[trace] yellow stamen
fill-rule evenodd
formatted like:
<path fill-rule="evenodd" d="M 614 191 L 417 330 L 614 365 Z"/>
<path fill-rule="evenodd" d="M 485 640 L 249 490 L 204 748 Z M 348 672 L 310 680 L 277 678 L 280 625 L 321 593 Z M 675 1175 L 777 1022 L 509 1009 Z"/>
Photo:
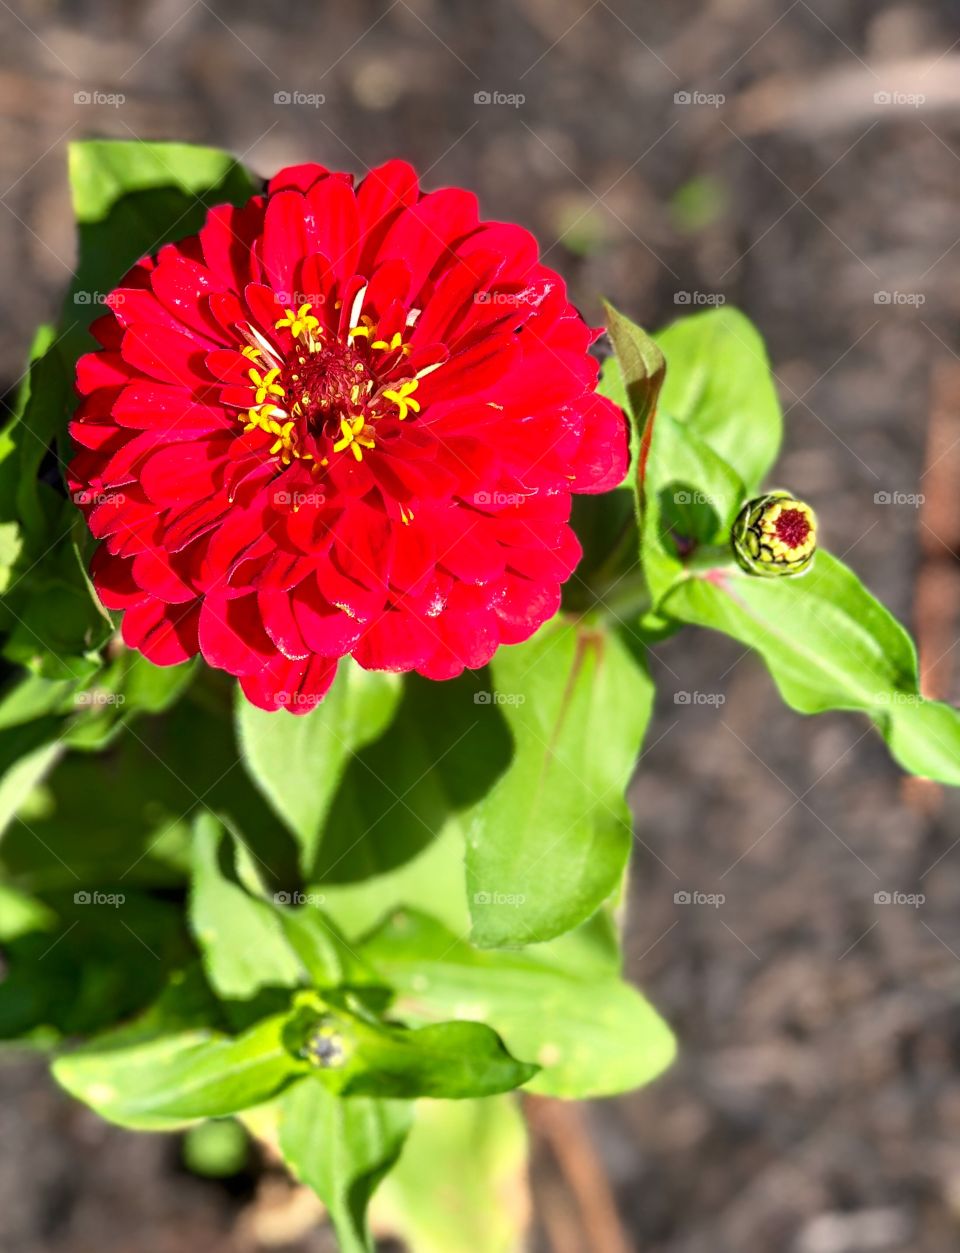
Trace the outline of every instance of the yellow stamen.
<path fill-rule="evenodd" d="M 334 452 L 340 452 L 348 448 L 358 462 L 362 460 L 364 448 L 371 449 L 375 448 L 375 442 L 372 436 L 372 428 L 367 427 L 363 414 L 352 418 L 341 417 L 340 423 L 341 437 L 333 446 Z"/>
<path fill-rule="evenodd" d="M 409 379 L 402 382 L 397 389 L 386 389 L 382 392 L 382 396 L 397 406 L 399 419 L 403 420 L 408 416 L 408 412 L 419 413 L 421 408 L 419 402 L 411 398 L 412 393 L 418 388 L 418 379 Z"/>
<path fill-rule="evenodd" d="M 295 313 L 288 308 L 285 312 L 285 317 L 279 320 L 275 324 L 276 329 L 289 328 L 294 338 L 298 338 L 305 332 L 314 332 L 319 326 L 319 320 L 309 312 L 313 306 L 306 302 L 301 304 Z"/>
<path fill-rule="evenodd" d="M 251 368 L 248 373 L 251 381 L 256 389 L 255 399 L 257 404 L 262 404 L 271 396 L 285 396 L 284 388 L 275 381 L 281 372 L 279 367 L 273 367 L 263 376 L 258 370 Z"/>

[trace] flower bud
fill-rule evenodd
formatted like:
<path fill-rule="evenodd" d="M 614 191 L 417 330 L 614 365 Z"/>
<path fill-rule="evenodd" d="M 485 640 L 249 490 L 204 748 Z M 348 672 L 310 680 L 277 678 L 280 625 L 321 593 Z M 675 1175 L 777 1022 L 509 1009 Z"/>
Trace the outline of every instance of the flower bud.
<path fill-rule="evenodd" d="M 816 518 L 809 506 L 791 497 L 788 493 L 779 491 L 766 494 L 747 502 L 738 515 L 731 532 L 731 540 L 738 563 L 748 573 L 769 577 L 802 574 L 811 566 L 816 551 Z"/>
<path fill-rule="evenodd" d="M 301 1055 L 314 1066 L 325 1069 L 341 1067 L 344 1063 L 346 1058 L 346 1042 L 343 1035 L 331 1020 L 321 1019 L 309 1035 L 301 1051 Z"/>

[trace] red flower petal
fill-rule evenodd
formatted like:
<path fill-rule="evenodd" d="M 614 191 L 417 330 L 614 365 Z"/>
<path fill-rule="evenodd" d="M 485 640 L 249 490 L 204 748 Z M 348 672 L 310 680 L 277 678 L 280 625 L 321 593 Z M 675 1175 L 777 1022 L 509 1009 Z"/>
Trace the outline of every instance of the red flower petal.
<path fill-rule="evenodd" d="M 301 715 L 309 713 L 325 696 L 336 674 L 337 661 L 313 658 L 308 661 L 290 661 L 277 655 L 257 673 L 240 676 L 240 684 L 246 698 L 256 706 L 271 711 L 285 709 L 294 714 Z"/>
<path fill-rule="evenodd" d="M 122 635 L 127 645 L 140 651 L 155 665 L 165 666 L 183 663 L 198 652 L 197 625 L 200 609 L 197 601 L 185 606 L 168 606 L 159 601 L 152 600 L 128 609 L 124 615 L 122 626 Z"/>
<path fill-rule="evenodd" d="M 285 190 L 293 190 L 305 192 L 315 183 L 326 178 L 330 173 L 326 167 L 317 163 L 304 163 L 282 169 L 269 180 L 267 191 L 269 195 Z"/>
<path fill-rule="evenodd" d="M 329 260 L 331 272 L 343 282 L 355 273 L 359 250 L 358 213 L 356 197 L 351 187 L 339 180 L 327 179 L 314 185 L 306 197 L 311 252 L 323 254 Z"/>
<path fill-rule="evenodd" d="M 164 665 L 202 652 L 208 663 L 239 676 L 246 697 L 262 708 L 308 712 L 330 686 L 340 656 L 352 654 L 362 666 L 447 678 L 487 663 L 499 645 L 526 639 L 553 613 L 581 551 L 568 521 L 572 494 L 614 487 L 626 473 L 627 429 L 617 408 L 594 394 L 597 366 L 587 351 L 594 335 L 570 305 L 562 279 L 538 262 L 534 238 L 517 226 L 478 222 L 475 196 L 456 188 L 422 195 L 413 168 L 396 160 L 371 171 L 354 192 L 352 178 L 311 164 L 284 169 L 244 207 L 214 207 L 198 236 L 166 246 L 131 270 L 94 326 L 101 349 L 79 359 L 69 486 L 94 535 L 103 541 L 90 570 L 106 604 L 124 612 L 124 639 Z"/>

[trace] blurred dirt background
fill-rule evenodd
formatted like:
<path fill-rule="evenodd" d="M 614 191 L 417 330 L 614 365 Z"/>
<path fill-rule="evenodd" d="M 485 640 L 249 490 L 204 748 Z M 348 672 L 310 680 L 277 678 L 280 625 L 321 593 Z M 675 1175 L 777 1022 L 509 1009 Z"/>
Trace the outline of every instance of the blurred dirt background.
<path fill-rule="evenodd" d="M 960 5 L 954 0 L 700 0 L 406 0 L 267 6 L 247 0 L 159 0 L 147 6 L 112 0 L 0 0 L 0 221 L 0 380 L 14 383 L 35 322 L 52 315 L 73 267 L 63 149 L 70 137 L 176 138 L 230 147 L 261 172 L 310 157 L 358 172 L 391 154 L 410 156 L 431 183 L 475 186 L 487 214 L 528 224 L 593 319 L 601 291 L 648 326 L 721 298 L 742 307 L 766 334 L 787 415 L 787 447 L 779 479 L 817 508 L 825 538 L 921 636 L 930 683 L 942 697 L 960 697 L 956 511 L 960 409 Z M 943 1253 L 960 1248 L 960 818 L 957 800 L 901 778 L 875 736 L 851 716 L 802 719 L 783 710 L 764 671 L 729 643 L 689 632 L 658 650 L 659 709 L 633 792 L 637 835 L 627 969 L 679 1032 L 683 1057 L 670 1074 L 640 1094 L 593 1105 L 558 1133 L 537 1117 L 531 1249 L 564 1253 L 872 1253 Z M 182 1172 L 174 1142 L 112 1131 L 56 1093 L 35 1061 L 14 1059 L 0 1068 L 0 1247 L 4 1253 L 231 1253 L 273 1245 L 301 1253 L 331 1248 L 329 1234 L 262 1223 L 268 1177 L 223 1189 Z M 676 893 L 723 894 L 719 905 L 678 903 Z M 923 904 L 877 903 L 876 893 L 923 895 Z"/>

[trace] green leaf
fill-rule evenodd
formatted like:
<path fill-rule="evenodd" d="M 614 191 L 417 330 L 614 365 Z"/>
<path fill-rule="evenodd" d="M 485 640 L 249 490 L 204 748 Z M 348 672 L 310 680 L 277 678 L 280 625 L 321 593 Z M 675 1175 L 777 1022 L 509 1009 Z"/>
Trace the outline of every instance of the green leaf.
<path fill-rule="evenodd" d="M 103 887 L 121 881 L 127 887 L 143 885 L 171 886 L 187 877 L 190 793 L 146 746 L 128 733 L 106 754 L 92 757 L 84 753 L 66 753 L 46 779 L 37 812 L 22 812 L 11 824 L 0 846 L 0 871 L 30 890 L 43 892 L 87 886 Z"/>
<path fill-rule="evenodd" d="M 10 584 L 17 561 L 23 549 L 23 541 L 19 523 L 14 521 L 0 522 L 0 593 L 4 592 Z"/>
<path fill-rule="evenodd" d="M 57 431 L 62 428 L 68 394 L 67 379 L 54 347 L 55 333 L 53 326 L 46 325 L 39 328 L 31 345 L 26 372 L 18 390 L 11 417 L 0 437 L 0 516 L 17 519 L 23 524 L 24 538 L 30 537 L 34 560 L 42 554 L 42 537 L 62 509 L 63 501 L 49 486 L 38 481 L 38 469 Z"/>
<path fill-rule="evenodd" d="M 245 1129 L 237 1119 L 231 1118 L 210 1120 L 193 1125 L 184 1134 L 182 1148 L 183 1165 L 191 1172 L 205 1178 L 226 1179 L 238 1175 L 248 1166 L 250 1159 L 250 1140 Z"/>
<path fill-rule="evenodd" d="M 658 415 L 648 454 L 641 525 L 641 557 L 654 606 L 658 606 L 662 595 L 671 588 L 687 565 L 700 558 L 703 550 L 718 552 L 724 560 L 729 550 L 729 530 L 744 499 L 744 486 L 732 468 L 700 438 L 665 413 Z"/>
<path fill-rule="evenodd" d="M 528 1218 L 526 1179 L 527 1136 L 524 1121 L 514 1099 L 503 1096 L 474 1101 L 445 1102 L 421 1101 L 416 1108 L 416 1118 L 399 1162 L 385 1179 L 372 1205 L 375 1224 L 402 1237 L 406 1245 L 420 1253 L 516 1253 L 522 1246 Z M 438 1162 L 443 1164 L 442 1186 L 438 1186 Z"/>
<path fill-rule="evenodd" d="M 326 896 L 325 905 L 351 935 L 370 925 L 397 900 L 408 898 L 440 911 L 453 926 L 465 926 L 466 908 L 462 865 L 467 813 L 489 790 L 511 759 L 510 738 L 500 712 L 488 704 L 490 681 L 486 671 L 439 683 L 407 674 L 400 709 L 385 733 L 350 761 L 329 815 L 318 860 L 310 876 L 311 888 Z"/>
<path fill-rule="evenodd" d="M 99 651 L 111 635 L 111 628 L 103 619 L 82 580 L 69 544 L 60 544 L 43 562 L 32 569 L 28 578 L 18 579 L 5 605 L 15 620 L 3 647 L 4 656 L 41 676 L 53 680 L 73 680 L 82 685 L 92 679 L 101 666 Z"/>
<path fill-rule="evenodd" d="M 15 560 L 3 570 L 4 593 L 0 608 L 0 631 L 4 632 L 3 656 L 49 679 L 85 682 L 101 667 L 98 652 L 113 630 L 78 563 L 68 536 L 77 511 L 56 489 L 39 478 L 42 460 L 51 452 L 63 464 L 59 440 L 63 432 L 69 397 L 68 381 L 51 328 L 42 328 L 35 340 L 28 372 L 19 394 L 12 419 L 0 440 L 0 517 L 6 522 L 7 552 Z"/>
<path fill-rule="evenodd" d="M 205 970 L 212 987 L 225 999 L 249 1000 L 265 989 L 294 988 L 305 982 L 323 990 L 346 986 L 369 991 L 376 989 L 380 1003 L 389 998 L 371 969 L 361 960 L 334 925 L 308 897 L 302 908 L 287 908 L 295 894 L 278 891 L 271 903 L 265 899 L 257 870 L 243 845 L 224 838 L 223 826 L 210 814 L 202 814 L 196 819 L 193 845 L 194 867 L 190 905 L 191 925 L 202 951 Z"/>
<path fill-rule="evenodd" d="M 319 1079 L 338 1094 L 408 1099 L 431 1097 L 451 1099 L 492 1095 L 519 1087 L 537 1072 L 538 1067 L 513 1058 L 492 1028 L 472 1021 L 446 1021 L 413 1029 L 380 1021 L 352 998 L 346 998 L 349 1009 L 339 1003 L 345 998 L 326 1000 L 304 993 L 286 1035 L 290 1052 L 312 1061 Z"/>
<path fill-rule="evenodd" d="M 69 681 L 51 681 L 25 671 L 19 671 L 10 677 L 0 697 L 0 731 L 64 712 L 72 707 L 71 697 L 79 685 Z"/>
<path fill-rule="evenodd" d="M 361 748 L 379 738 L 393 719 L 403 689 L 398 676 L 364 670 L 349 660 L 341 662 L 335 682 L 321 704 L 304 716 L 268 713 L 249 704 L 238 691 L 237 708 L 238 736 L 247 770 L 300 843 L 304 869 L 314 866 L 327 813 L 349 759 Z"/>
<path fill-rule="evenodd" d="M 515 753 L 510 767 L 472 813 L 468 840 L 467 878 L 474 942 L 484 947 L 516 946 L 550 939 L 586 920 L 619 885 L 631 843 L 631 822 L 624 795 L 650 715 L 652 692 L 651 682 L 616 635 L 582 622 L 569 624 L 557 618 L 526 643 L 500 649 L 491 666 L 497 702 L 489 711 L 502 710 L 514 739 Z"/>
<path fill-rule="evenodd" d="M 142 654 L 133 650 L 125 650 L 122 660 L 123 665 L 117 689 L 123 700 L 122 705 L 125 718 L 135 712 L 154 714 L 164 712 L 178 700 L 194 677 L 197 669 L 196 659 L 173 666 L 159 666 L 152 663 Z"/>
<path fill-rule="evenodd" d="M 602 363 L 596 389 L 599 394 L 611 400 L 621 408 L 629 412 L 629 402 L 620 366 L 616 356 L 611 354 Z"/>
<path fill-rule="evenodd" d="M 76 878 L 74 890 L 34 898 L 45 912 L 28 927 L 21 912 L 19 934 L 4 941 L 4 976 L 0 983 L 0 1039 L 46 1039 L 97 1032 L 140 1010 L 160 993 L 171 969 L 187 960 L 187 944 L 179 908 L 167 902 L 154 900 L 117 883 L 102 887 L 82 887 Z"/>
<path fill-rule="evenodd" d="M 63 751 L 63 745 L 56 739 L 24 753 L 5 768 L 0 764 L 0 836 L 5 832 L 29 794 L 52 768 Z M 0 732 L 0 763 L 3 757 L 4 747 L 17 731 Z M 18 749 L 24 747 L 21 734 Z"/>
<path fill-rule="evenodd" d="M 380 984 L 374 973 L 360 958 L 329 918 L 308 900 L 301 908 L 287 908 L 280 902 L 274 911 L 290 948 L 297 956 L 311 984 L 318 989 L 333 989 L 344 986 L 362 989 L 379 988 Z M 280 893 L 279 897 L 292 895 Z"/>
<path fill-rule="evenodd" d="M 324 911 L 350 936 L 357 936 L 369 930 L 386 914 L 404 903 L 431 910 L 459 935 L 469 930 L 469 915 L 464 884 L 464 834 L 456 817 L 447 821 L 435 839 L 400 866 L 388 867 L 356 882 L 338 883 L 325 882 L 316 888 L 322 893 Z M 384 823 L 383 831 L 364 838 L 368 846 L 388 841 L 389 833 Z"/>
<path fill-rule="evenodd" d="M 687 621 L 721 630 L 756 649 L 765 659 L 785 701 L 803 714 L 832 709 L 883 710 L 894 693 L 917 695 L 916 657 L 910 638 L 889 612 L 863 586 L 852 571 L 828 553 L 820 551 L 809 574 L 798 578 L 766 579 L 752 577 L 730 564 L 682 579 L 662 602 L 663 611 Z"/>
<path fill-rule="evenodd" d="M 960 711 L 944 703 L 911 697 L 899 698 L 893 695 L 888 713 L 875 716 L 895 758 L 908 772 L 960 786 Z"/>
<path fill-rule="evenodd" d="M 798 577 L 763 579 L 744 572 L 733 559 L 728 533 L 743 490 L 733 470 L 690 429 L 662 414 L 657 419 L 648 461 L 642 551 L 658 618 L 714 628 L 755 649 L 763 657 L 785 702 L 804 714 L 834 709 L 862 711 L 874 719 L 895 757 L 905 769 L 948 783 L 960 783 L 960 715 L 948 706 L 921 701 L 916 654 L 910 635 L 842 562 L 820 549 L 810 572 Z M 700 503 L 684 516 L 675 502 L 680 499 Z"/>
<path fill-rule="evenodd" d="M 840 561 L 821 550 L 807 575 L 767 580 L 744 572 L 733 559 L 729 529 L 748 490 L 718 450 L 719 411 L 711 409 L 714 385 L 705 379 L 689 393 L 686 422 L 659 413 L 652 433 L 644 483 L 641 528 L 641 556 L 653 602 L 642 625 L 651 632 L 688 622 L 722 631 L 761 653 L 786 703 L 805 714 L 837 709 L 865 711 L 876 722 L 897 760 L 907 769 L 950 783 L 960 783 L 960 715 L 949 707 L 920 700 L 915 648 L 907 632 Z M 711 333 L 704 342 L 725 344 L 736 358 L 733 344 L 746 335 L 737 315 L 701 315 L 689 321 Z M 769 385 L 766 406 L 767 457 L 772 456 L 779 438 L 779 417 L 772 419 L 775 398 Z M 741 417 L 739 446 L 748 444 L 749 417 Z M 730 412 L 748 416 L 752 403 L 746 398 Z M 702 421 L 701 405 L 717 419 Z M 711 360 L 706 346 L 701 348 L 704 361 Z"/>
<path fill-rule="evenodd" d="M 139 140 L 91 140 L 70 145 L 69 174 L 79 235 L 77 274 L 61 314 L 65 333 L 60 350 L 68 365 L 89 345 L 83 328 L 103 311 L 102 302 L 136 261 L 148 254 L 155 254 L 162 244 L 198 232 L 208 207 L 219 203 L 244 204 L 257 190 L 251 177 L 232 155 L 217 149 L 175 143 L 149 143 Z"/>
<path fill-rule="evenodd" d="M 316 1192 L 326 1206 L 335 1225 L 342 1253 L 365 1253 L 373 1248 L 366 1222 L 367 1205 L 381 1179 L 397 1161 L 410 1125 L 412 1113 L 409 1103 L 358 1098 L 341 1099 L 329 1092 L 320 1082 L 306 1080 L 291 1087 L 280 1101 L 279 1140 L 284 1159 L 297 1177 Z"/>
<path fill-rule="evenodd" d="M 201 814 L 196 821 L 194 831 L 194 866 L 190 904 L 191 927 L 201 948 L 205 970 L 212 987 L 224 999 L 248 1000 L 265 988 L 293 988 L 301 982 L 302 966 L 287 942 L 276 912 L 268 902 L 255 898 L 233 877 L 223 863 L 231 849 L 220 824 L 211 814 Z"/>
<path fill-rule="evenodd" d="M 165 1130 L 196 1119 L 235 1113 L 271 1098 L 306 1068 L 287 1051 L 283 1041 L 285 1018 L 281 1014 L 266 1018 L 235 1038 L 208 1025 L 214 1010 L 193 979 L 174 987 L 141 1022 L 104 1035 L 54 1062 L 53 1073 L 60 1085 L 109 1121 L 140 1130 Z"/>
<path fill-rule="evenodd" d="M 660 409 L 685 425 L 731 465 L 743 481 L 752 496 L 776 460 L 782 436 L 782 416 L 763 340 L 751 322 L 735 308 L 723 307 L 685 317 L 655 336 L 667 362 L 666 378 L 660 398 Z"/>
<path fill-rule="evenodd" d="M 226 816 L 232 828 L 240 828 L 272 890 L 296 881 L 297 847 L 241 768 L 228 711 L 233 682 L 224 683 L 222 707 L 209 697 L 219 695 L 213 671 L 204 670 L 188 695 L 159 718 L 151 718 L 122 727 L 106 753 L 68 752 L 45 780 L 42 812 L 23 816 L 30 827 L 15 819 L 0 844 L 0 870 L 27 890 L 41 892 L 79 886 L 110 888 L 110 884 L 168 887 L 185 883 L 190 875 L 190 827 L 196 814 L 208 809 Z M 29 727 L 31 737 L 38 726 L 48 740 L 57 737 L 63 721 L 52 717 Z M 26 729 L 14 727 L 10 738 L 21 755 L 30 745 Z M 6 733 L 0 730 L 0 762 Z M 25 696 L 22 715 L 32 704 Z M 32 693 L 39 706 L 42 694 Z"/>
<path fill-rule="evenodd" d="M 34 931 L 55 931 L 58 921 L 55 914 L 39 901 L 8 885 L 0 883 L 0 943 L 8 943 Z"/>
<path fill-rule="evenodd" d="M 604 373 L 607 385 L 600 390 L 622 405 L 621 395 L 626 399 L 625 408 L 633 415 L 635 434 L 642 440 L 646 439 L 648 425 L 652 420 L 665 379 L 666 362 L 658 344 L 640 328 L 609 304 L 605 303 L 607 329 L 614 347 L 622 388 L 621 392 L 609 367 Z"/>
<path fill-rule="evenodd" d="M 112 660 L 96 674 L 88 686 L 75 685 L 69 710 L 76 716 L 64 734 L 65 743 L 73 748 L 98 751 L 113 743 L 120 735 L 123 727 L 139 715 L 163 712 L 176 702 L 192 681 L 197 671 L 196 659 L 171 667 L 156 666 L 138 652 L 124 648 L 115 640 L 110 649 Z"/>
<path fill-rule="evenodd" d="M 820 550 L 810 573 L 797 579 L 763 580 L 728 567 L 685 579 L 663 600 L 665 614 L 723 631 L 760 652 L 787 704 L 805 714 L 831 709 L 858 710 L 871 715 L 895 757 L 905 769 L 954 785 L 960 784 L 960 713 L 948 706 L 922 701 L 919 690 L 916 655 L 910 636 L 896 620 L 862 585 L 854 573 L 829 554 Z"/>
<path fill-rule="evenodd" d="M 484 952 L 474 949 L 427 915 L 401 910 L 385 922 L 363 945 L 361 950 L 399 992 L 394 1011 L 418 1022 L 466 1014 L 495 1028 L 513 1054 L 535 1059 L 543 1069 L 525 1085 L 527 1090 L 567 1098 L 610 1096 L 646 1084 L 672 1062 L 676 1046 L 669 1028 L 636 990 L 620 980 L 615 970 L 593 963 L 580 968 L 547 945 L 525 952 Z"/>

